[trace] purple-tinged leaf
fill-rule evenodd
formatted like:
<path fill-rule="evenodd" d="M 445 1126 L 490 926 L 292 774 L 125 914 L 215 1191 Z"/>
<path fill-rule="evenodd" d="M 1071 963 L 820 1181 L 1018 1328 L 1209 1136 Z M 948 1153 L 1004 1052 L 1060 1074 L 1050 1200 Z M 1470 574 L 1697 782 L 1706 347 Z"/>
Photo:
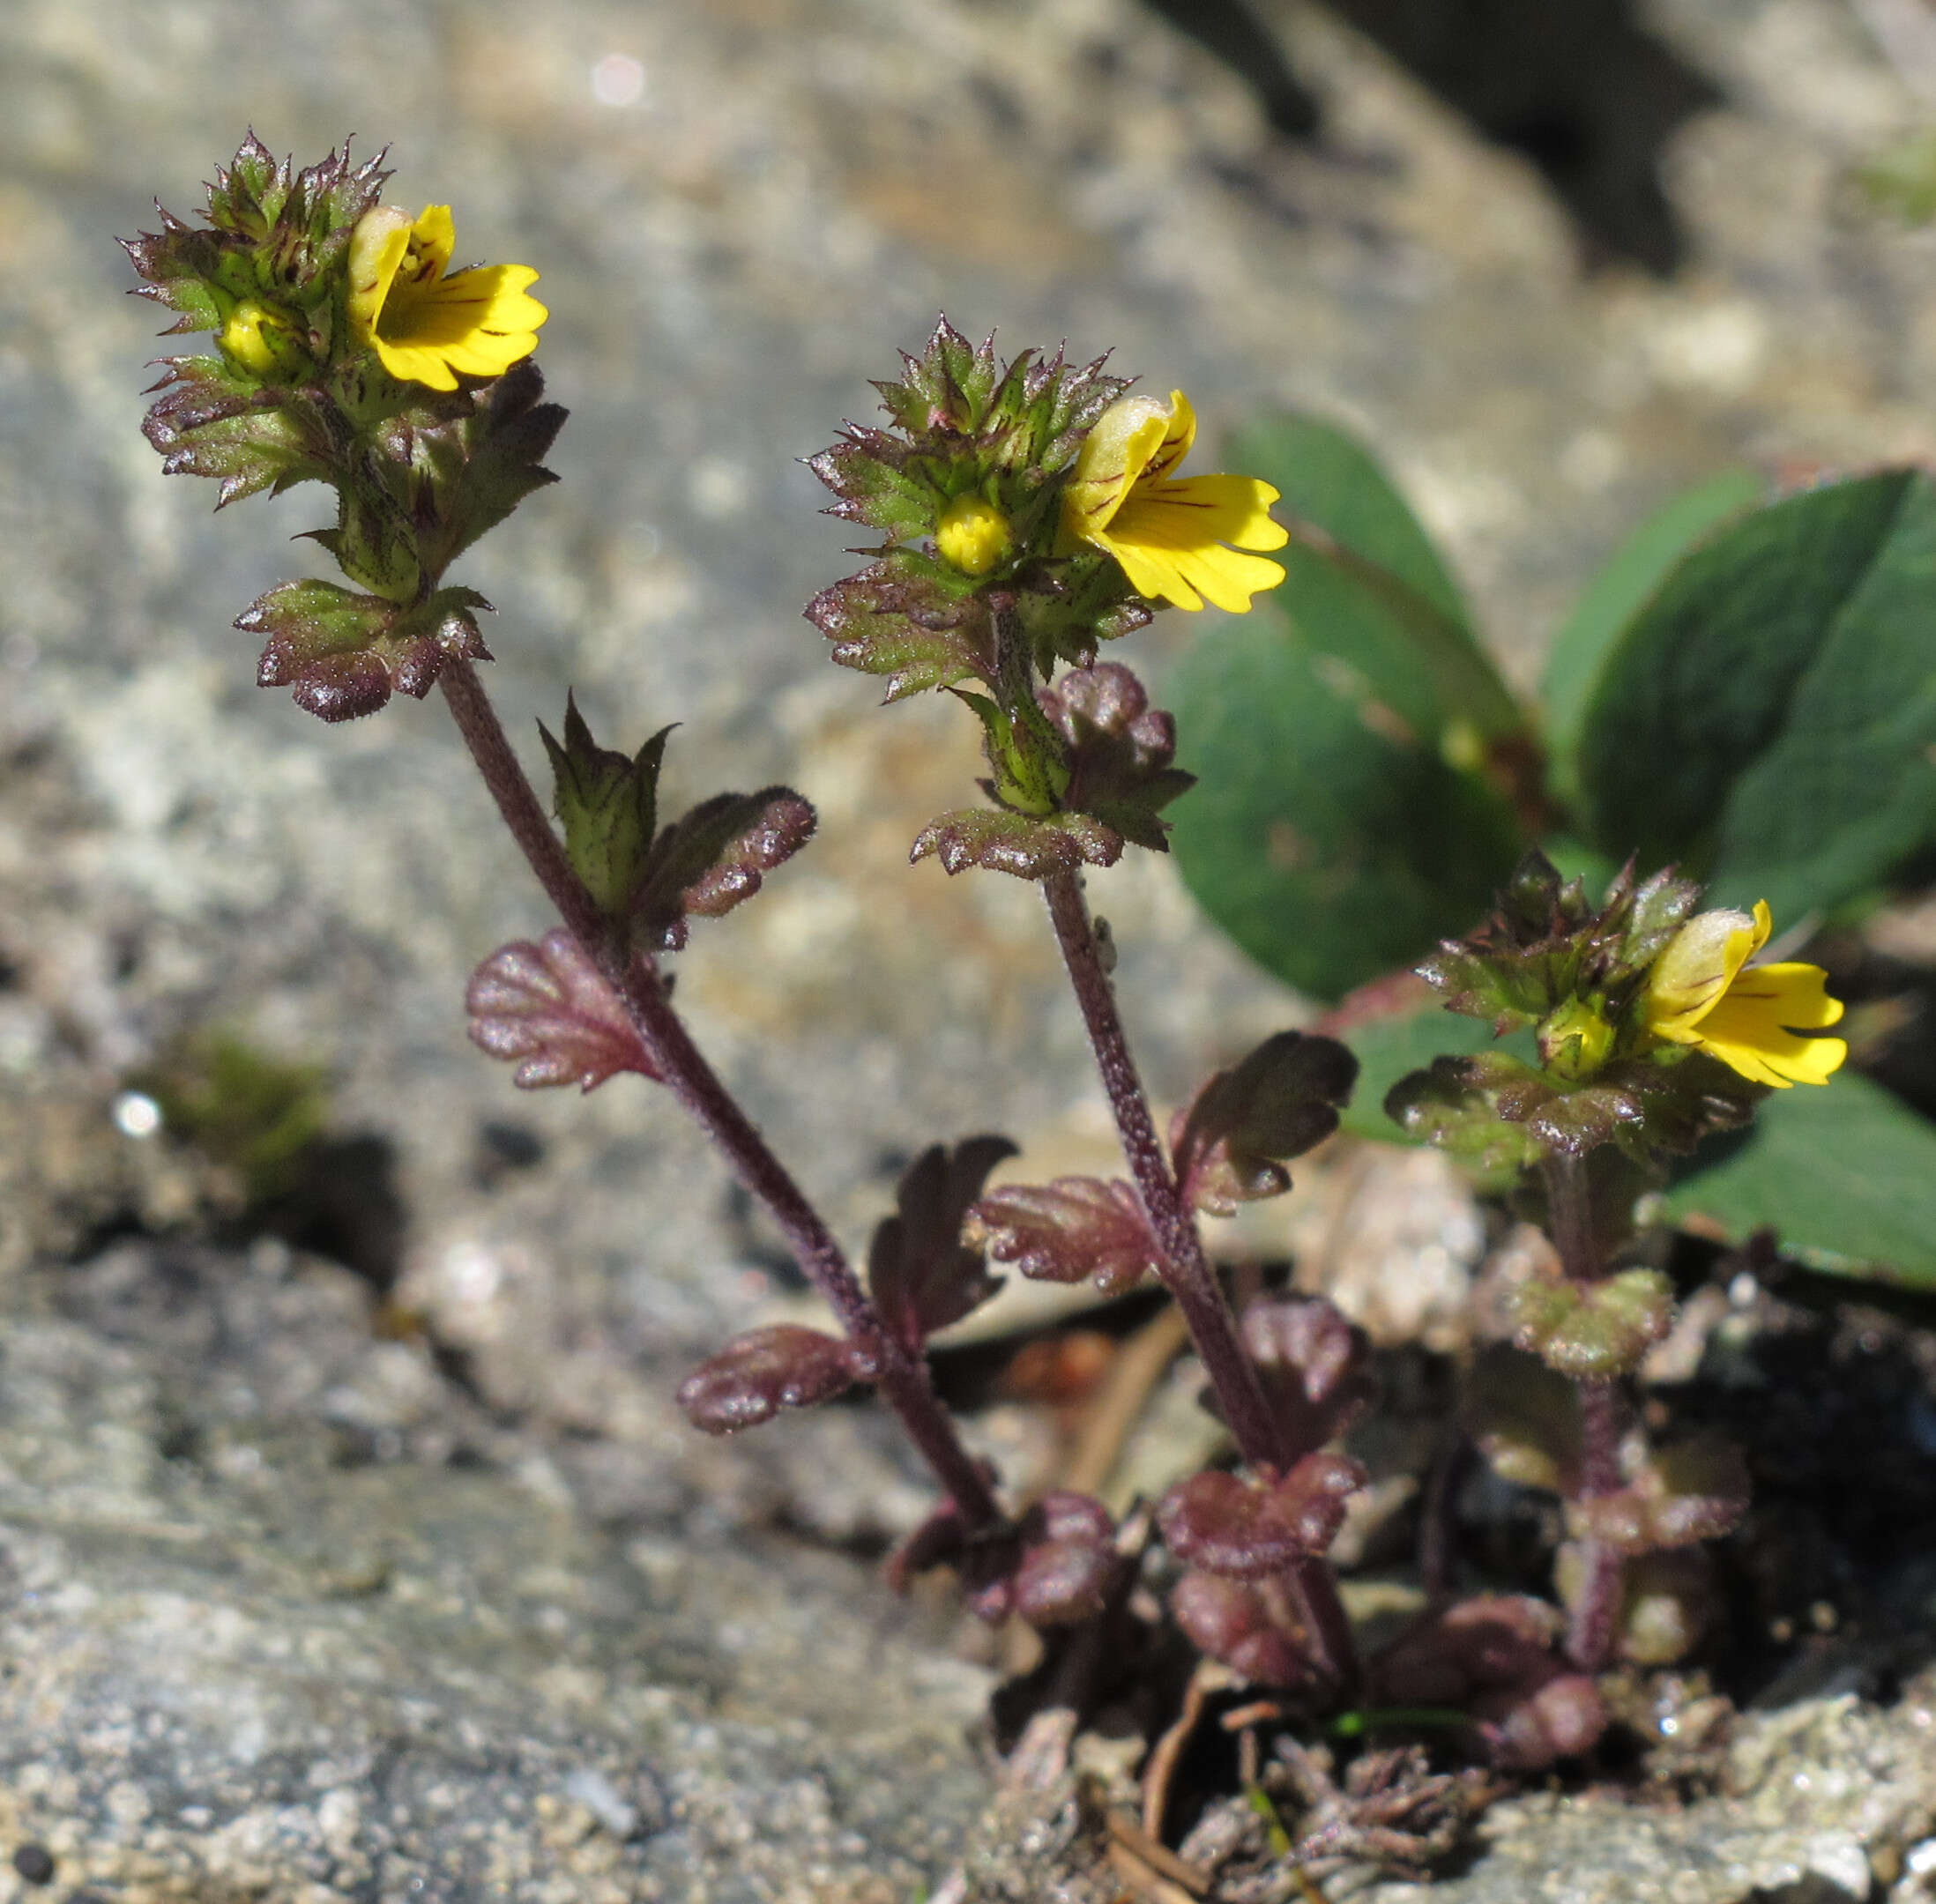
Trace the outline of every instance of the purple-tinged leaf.
<path fill-rule="evenodd" d="M 1231 1579 L 1255 1580 L 1281 1573 L 1299 1559 L 1326 1551 L 1343 1523 L 1347 1497 L 1366 1483 L 1366 1472 L 1355 1460 L 1321 1453 L 1307 1455 L 1282 1477 L 1253 1479 L 1213 1470 L 1199 1473 L 1172 1487 L 1158 1507 L 1158 1526 L 1170 1551 L 1187 1565 Z"/>
<path fill-rule="evenodd" d="M 1672 1665 L 1692 1654 L 1724 1612 L 1724 1603 L 1712 1553 L 1701 1547 L 1685 1547 L 1629 1557 L 1623 1569 L 1621 1600 L 1613 1637 L 1619 1658 L 1642 1668 Z M 1582 1553 L 1570 1543 L 1561 1546 L 1555 1566 L 1556 1584 L 1568 1606 L 1575 1604 L 1586 1576 Z"/>
<path fill-rule="evenodd" d="M 1240 1322 L 1243 1341 L 1256 1365 L 1268 1398 L 1284 1429 L 1289 1447 L 1301 1455 L 1342 1436 L 1369 1408 L 1376 1387 L 1368 1368 L 1369 1338 L 1325 1298 L 1259 1299 L 1248 1305 Z"/>
<path fill-rule="evenodd" d="M 1203 1654 L 1227 1665 L 1250 1681 L 1277 1687 L 1294 1688 L 1314 1683 L 1319 1675 L 1307 1648 L 1304 1634 L 1279 1580 L 1243 1581 L 1194 1569 L 1182 1574 L 1171 1592 L 1170 1609 L 1182 1632 Z"/>
<path fill-rule="evenodd" d="M 1552 1150 L 1580 1157 L 1607 1143 L 1616 1144 L 1635 1162 L 1652 1166 L 1663 1149 L 1687 1155 L 1708 1134 L 1746 1124 L 1768 1090 L 1751 1083 L 1706 1052 L 1691 1052 L 1671 1065 L 1647 1054 L 1615 1059 L 1582 1082 L 1573 1082 L 1502 1051 L 1440 1056 L 1429 1067 L 1402 1077 L 1386 1096 L 1386 1112 L 1416 1140 L 1433 1143 L 1488 1172 L 1525 1168 Z"/>
<path fill-rule="evenodd" d="M 1493 1022 L 1495 1033 L 1536 1023 L 1566 1000 L 1627 986 L 1655 957 L 1698 904 L 1701 889 L 1666 868 L 1636 888 L 1634 862 L 1630 859 L 1608 887 L 1603 904 L 1596 909 L 1581 879 L 1566 880 L 1538 848 L 1527 852 L 1499 894 L 1495 911 L 1463 941 L 1446 942 L 1418 968 L 1420 975 L 1442 994 L 1447 1009 Z"/>
<path fill-rule="evenodd" d="M 442 573 L 461 551 L 511 513 L 525 495 L 558 480 L 541 462 L 567 418 L 562 406 L 543 401 L 543 374 L 529 357 L 480 388 L 447 404 L 440 419 L 413 431 L 413 460 L 434 472 L 435 517 L 417 525 L 421 551 L 431 573 Z"/>
<path fill-rule="evenodd" d="M 964 1141 L 951 1150 L 936 1144 L 921 1154 L 904 1173 L 897 1191 L 897 1213 L 878 1224 L 868 1253 L 867 1280 L 872 1298 L 890 1331 L 917 1353 L 930 1335 L 970 1313 L 1000 1288 L 1000 1280 L 988 1276 L 979 1250 L 962 1241 L 966 1216 L 994 1166 L 1016 1150 L 1004 1137 L 984 1135 Z"/>
<path fill-rule="evenodd" d="M 883 1572 L 890 1588 L 897 1593 L 905 1592 L 913 1578 L 937 1566 L 959 1565 L 969 1543 L 967 1529 L 952 1499 L 943 1499 L 889 1555 Z"/>
<path fill-rule="evenodd" d="M 1373 1663 L 1373 1688 L 1377 1699 L 1394 1705 L 1455 1706 L 1470 1712 L 1495 1762 L 1508 1770 L 1535 1771 L 1590 1750 L 1606 1727 L 1607 1715 L 1590 1678 L 1572 1671 L 1555 1654 L 1563 1618 L 1556 1608 L 1525 1595 L 1480 1595 L 1426 1617 L 1402 1633 Z"/>
<path fill-rule="evenodd" d="M 1265 1041 L 1233 1067 L 1214 1074 L 1172 1122 L 1171 1142 L 1180 1188 L 1194 1207 L 1219 1215 L 1232 1215 L 1238 1202 L 1282 1194 L 1292 1184 L 1283 1162 L 1302 1155 L 1337 1128 L 1339 1107 L 1348 1100 L 1357 1077 L 1358 1061 L 1345 1046 L 1329 1038 L 1284 1030 Z"/>
<path fill-rule="evenodd" d="M 796 1325 L 780 1324 L 756 1329 L 734 1338 L 725 1349 L 701 1365 L 681 1385 L 675 1398 L 694 1426 L 709 1434 L 728 1434 L 765 1421 L 784 1408 L 806 1408 L 830 1400 L 862 1378 L 851 1344 L 817 1330 Z"/>
<path fill-rule="evenodd" d="M 961 809 L 937 817 L 920 831 L 910 852 L 911 864 L 935 855 L 950 875 L 977 866 L 1031 880 L 1044 879 L 1054 873 L 1074 871 L 1085 863 L 1099 866 L 1113 866 L 1123 852 L 1124 837 L 1091 815 L 1061 812 L 1039 818 L 995 808 Z"/>
<path fill-rule="evenodd" d="M 650 853 L 637 907 L 638 919 L 648 941 L 661 949 L 675 950 L 686 944 L 689 916 L 720 917 L 760 889 L 765 874 L 786 861 L 812 838 L 817 821 L 812 806 L 788 787 L 772 786 L 750 795 L 725 793 L 706 800 L 660 830 Z"/>
<path fill-rule="evenodd" d="M 1046 1496 L 1016 1521 L 971 1536 L 950 1502 L 937 1509 L 891 1557 L 887 1569 L 890 1583 L 901 1590 L 912 1574 L 936 1566 L 952 1566 L 959 1571 L 963 1599 L 978 1618 L 995 1625 L 1016 1614 L 1038 1627 L 1073 1624 L 1102 1610 L 1124 1564 L 1116 1550 L 1114 1524 L 1102 1505 L 1086 1495 L 1059 1490 Z"/>
<path fill-rule="evenodd" d="M 1751 1502 L 1752 1485 L 1743 1454 L 1735 1444 L 1711 1436 L 1695 1438 L 1651 1454 L 1624 1486 L 1615 1492 L 1567 1503 L 1567 1526 L 1575 1537 L 1592 1536 L 1630 1556 L 1688 1547 L 1724 1536 L 1739 1525 Z"/>
<path fill-rule="evenodd" d="M 704 917 L 720 917 L 761 887 L 761 875 L 788 859 L 813 837 L 817 817 L 808 803 L 787 788 L 771 788 L 750 797 L 722 796 L 719 814 L 711 823 L 726 836 L 726 844 L 696 877 L 681 889 L 684 911 Z M 680 823 L 700 830 L 698 817 L 707 810 L 702 807 Z M 725 800 L 739 802 L 729 809 L 723 805 Z"/>
<path fill-rule="evenodd" d="M 823 590 L 808 606 L 805 614 L 834 645 L 832 658 L 839 666 L 889 678 L 884 699 L 890 703 L 915 693 L 971 679 L 989 680 L 995 673 L 993 634 L 986 604 L 976 597 L 959 598 L 924 564 L 907 555 L 876 563 Z"/>
<path fill-rule="evenodd" d="M 258 686 L 293 685 L 292 699 L 299 706 L 331 725 L 379 711 L 391 697 L 394 688 L 391 671 L 378 655 L 364 651 L 319 656 L 295 669 L 286 670 L 272 645 L 264 651 L 258 671 Z"/>
<path fill-rule="evenodd" d="M 1553 1370 L 1573 1379 L 1607 1379 L 1634 1372 L 1650 1345 L 1664 1337 L 1672 1326 L 1675 1308 L 1672 1284 L 1661 1271 L 1634 1268 L 1587 1285 L 1554 1276 L 1535 1276 L 1511 1290 L 1507 1305 L 1516 1347 L 1538 1354 Z"/>
<path fill-rule="evenodd" d="M 1126 1181 L 1067 1176 L 1045 1186 L 1004 1186 L 975 1203 L 971 1212 L 993 1261 L 1015 1267 L 1026 1277 L 1069 1283 L 1091 1276 L 1098 1289 L 1110 1296 L 1126 1291 L 1161 1269 L 1163 1261 L 1134 1188 Z"/>
<path fill-rule="evenodd" d="M 488 1055 L 518 1065 L 512 1082 L 522 1090 L 577 1084 L 587 1092 L 622 1071 L 657 1079 L 658 1070 L 617 996 L 569 932 L 555 927 L 540 942 L 516 941 L 502 948 L 477 967 L 465 991 L 470 1037 Z"/>
<path fill-rule="evenodd" d="M 1012 1610 L 1037 1628 L 1073 1624 L 1103 1610 L 1112 1581 L 1123 1565 L 1115 1547 L 1115 1526 L 1106 1510 L 1090 1496 L 1059 1490 L 1046 1496 L 1031 1509 L 1021 1522 L 1022 1559 L 1014 1575 Z"/>
<path fill-rule="evenodd" d="M 1591 1750 L 1606 1729 L 1610 1717 L 1591 1676 L 1561 1670 L 1491 1717 L 1486 1717 L 1480 1729 L 1494 1763 L 1504 1770 L 1525 1772 L 1543 1771 L 1562 1759 L 1577 1757 Z M 1497 1702 L 1482 1699 L 1481 1706 Z"/>
<path fill-rule="evenodd" d="M 909 446 L 880 429 L 848 423 L 834 444 L 807 460 L 807 466 L 838 499 L 824 512 L 839 519 L 862 523 L 896 539 L 905 539 L 930 531 L 943 504 L 930 484 L 909 471 Z"/>
<path fill-rule="evenodd" d="M 325 477 L 327 445 L 319 442 L 313 405 L 289 400 L 292 393 L 248 390 L 220 359 L 195 356 L 160 361 L 165 374 L 151 390 L 161 392 L 143 420 L 143 433 L 163 459 L 163 471 L 218 480 L 217 509 L 265 489 L 277 494 L 302 481 Z"/>
<path fill-rule="evenodd" d="M 1068 809 L 1093 815 L 1130 841 L 1157 851 L 1167 851 L 1168 823 L 1158 817 L 1160 809 L 1194 785 L 1195 777 L 1174 767 L 1175 730 L 1172 715 L 1150 707 L 1143 684 L 1125 665 L 1109 662 L 1069 671 L 1054 688 L 1038 689 L 1038 702 L 1066 740 L 1070 778 L 1061 802 Z"/>
<path fill-rule="evenodd" d="M 374 712 L 396 691 L 422 699 L 450 658 L 488 659 L 473 611 L 490 606 L 476 591 L 458 586 L 440 591 L 421 604 L 407 606 L 315 579 L 279 584 L 253 603 L 235 622 L 238 628 L 268 636 L 258 665 L 258 686 L 289 686 L 296 704 L 331 723 Z"/>

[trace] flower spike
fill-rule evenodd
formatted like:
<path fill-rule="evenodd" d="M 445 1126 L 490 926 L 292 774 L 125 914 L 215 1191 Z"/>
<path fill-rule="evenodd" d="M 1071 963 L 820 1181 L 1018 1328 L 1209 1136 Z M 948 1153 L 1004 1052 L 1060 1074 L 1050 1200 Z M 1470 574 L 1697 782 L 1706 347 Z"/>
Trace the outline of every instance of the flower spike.
<path fill-rule="evenodd" d="M 1091 429 L 1063 498 L 1061 524 L 1064 544 L 1086 543 L 1115 558 L 1138 594 L 1196 611 L 1205 601 L 1233 614 L 1247 611 L 1253 595 L 1275 587 L 1284 579 L 1282 565 L 1246 551 L 1284 547 L 1289 533 L 1267 513 L 1279 493 L 1267 483 L 1234 474 L 1173 477 L 1195 442 L 1195 413 L 1182 391 L 1173 390 L 1167 407 L 1150 396 L 1128 396 L 1112 405 Z"/>

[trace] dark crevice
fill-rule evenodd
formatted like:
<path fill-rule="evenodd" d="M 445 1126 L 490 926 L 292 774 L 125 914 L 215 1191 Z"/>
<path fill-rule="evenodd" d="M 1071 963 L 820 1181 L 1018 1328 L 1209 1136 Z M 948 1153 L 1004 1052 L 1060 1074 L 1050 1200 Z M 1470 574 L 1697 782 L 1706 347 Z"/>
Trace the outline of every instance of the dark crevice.
<path fill-rule="evenodd" d="M 1153 10 L 1221 60 L 1242 78 L 1258 100 L 1272 129 L 1284 138 L 1308 138 L 1318 131 L 1322 117 L 1319 101 L 1297 76 L 1270 29 L 1240 0 L 1147 0 Z"/>
<path fill-rule="evenodd" d="M 291 1186 L 250 1210 L 245 1226 L 248 1233 L 276 1236 L 297 1250 L 329 1258 L 354 1270 L 385 1296 L 397 1282 L 408 1227 L 408 1213 L 396 1179 L 397 1158 L 394 1146 L 384 1135 L 365 1133 L 321 1140 L 305 1149 L 295 1162 Z"/>
<path fill-rule="evenodd" d="M 1331 11 L 1368 38 L 1486 138 L 1523 154 L 1538 167 L 1579 232 L 1582 262 L 1590 266 L 1623 259 L 1665 277 L 1685 262 L 1687 242 L 1660 182 L 1660 161 L 1668 142 L 1687 119 L 1724 100 L 1720 86 L 1643 29 L 1632 0 L 1329 0 Z M 1275 132 L 1286 139 L 1308 140 L 1322 135 L 1323 108 L 1291 64 L 1270 26 L 1245 0 L 1145 0 L 1152 10 L 1224 61 L 1250 87 Z"/>
<path fill-rule="evenodd" d="M 488 1119 L 479 1126 L 473 1178 L 480 1190 L 495 1190 L 509 1176 L 535 1168 L 545 1158 L 546 1148 L 541 1138 L 527 1126 L 509 1120 Z"/>

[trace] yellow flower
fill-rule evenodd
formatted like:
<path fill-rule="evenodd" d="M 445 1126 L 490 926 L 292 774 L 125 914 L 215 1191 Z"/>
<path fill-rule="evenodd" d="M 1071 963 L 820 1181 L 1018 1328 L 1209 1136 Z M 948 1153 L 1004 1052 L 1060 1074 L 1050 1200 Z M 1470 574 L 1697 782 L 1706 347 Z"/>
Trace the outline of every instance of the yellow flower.
<path fill-rule="evenodd" d="M 1798 1036 L 1839 1022 L 1844 1006 L 1826 993 L 1826 972 L 1813 964 L 1784 962 L 1754 967 L 1746 963 L 1766 944 L 1772 926 L 1766 901 L 1757 903 L 1753 916 L 1728 909 L 1699 914 L 1681 927 L 1653 967 L 1644 1006 L 1647 1025 L 1657 1038 L 1704 1049 L 1752 1082 L 1783 1089 L 1800 1081 L 1821 1085 L 1844 1062 L 1849 1049 L 1843 1039 Z"/>
<path fill-rule="evenodd" d="M 446 391 L 457 389 L 457 374 L 484 378 L 500 375 L 536 349 L 536 331 L 549 316 L 546 307 L 527 294 L 539 272 L 524 265 L 480 266 L 444 276 L 454 246 L 454 224 L 450 207 L 432 205 L 414 221 L 395 207 L 376 206 L 359 221 L 349 250 L 351 323 L 392 376 Z"/>
<path fill-rule="evenodd" d="M 942 516 L 936 530 L 936 550 L 955 569 L 972 576 L 985 575 L 1009 552 L 1010 529 L 1008 519 L 997 508 L 972 493 L 957 499 Z"/>
<path fill-rule="evenodd" d="M 1279 492 L 1264 482 L 1229 473 L 1173 479 L 1171 473 L 1188 454 L 1195 435 L 1195 413 L 1182 391 L 1174 390 L 1167 406 L 1150 397 L 1124 397 L 1105 412 L 1087 436 L 1062 502 L 1061 529 L 1066 547 L 1083 541 L 1116 558 L 1137 593 L 1195 611 L 1207 601 L 1238 614 L 1249 608 L 1251 595 L 1278 585 L 1285 574 L 1279 563 L 1239 551 L 1283 547 L 1289 534 L 1267 514 Z"/>

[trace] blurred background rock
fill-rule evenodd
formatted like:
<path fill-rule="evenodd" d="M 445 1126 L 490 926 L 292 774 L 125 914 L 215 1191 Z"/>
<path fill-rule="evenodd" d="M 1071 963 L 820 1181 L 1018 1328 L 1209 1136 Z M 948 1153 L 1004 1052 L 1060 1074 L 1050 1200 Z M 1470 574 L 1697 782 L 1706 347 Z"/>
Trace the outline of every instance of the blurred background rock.
<path fill-rule="evenodd" d="M 845 562 L 801 465 L 942 311 L 1009 350 L 1046 342 L 1192 394 L 1211 431 L 1264 401 L 1314 406 L 1364 432 L 1450 550 L 1511 673 L 1525 682 L 1573 591 L 1650 506 L 1739 459 L 1784 478 L 1930 453 L 1936 247 L 1866 212 L 1850 175 L 1936 112 L 1936 57 L 1922 0 L 637 0 L 104 4 L 11 0 L 0 36 L 0 1268 L 93 1255 L 111 1235 L 191 1230 L 236 1193 L 110 1114 L 128 1079 L 199 1025 L 228 1028 L 272 1057 L 325 1065 L 334 1186 L 294 1237 L 364 1276 L 378 1313 L 492 1409 L 556 1443 L 560 1470 L 597 1521 L 720 1534 L 779 1518 L 840 1543 L 879 1542 L 919 1512 L 922 1483 L 882 1423 L 850 1410 L 723 1450 L 689 1435 L 668 1402 L 676 1374 L 789 1286 L 785 1263 L 672 1107 L 624 1080 L 589 1098 L 518 1096 L 463 1037 L 463 978 L 498 943 L 549 923 L 435 699 L 333 731 L 253 685 L 254 648 L 227 621 L 272 581 L 320 569 L 286 539 L 325 519 L 318 491 L 211 516 L 207 486 L 164 481 L 138 427 L 153 324 L 110 238 L 153 225 L 153 196 L 183 215 L 248 126 L 302 163 L 346 138 L 391 151 L 396 202 L 455 205 L 461 257 L 533 264 L 552 312 L 539 361 L 572 418 L 551 462 L 561 476 L 461 567 L 497 606 L 489 682 L 516 734 L 559 718 L 569 681 L 602 737 L 633 740 L 674 719 L 673 796 L 786 779 L 819 807 L 821 837 L 741 915 L 696 930 L 679 993 L 724 1072 L 856 1245 L 921 1143 L 999 1127 L 1034 1148 L 1031 1174 L 1106 1159 L 1107 1131 L 1033 893 L 1016 882 L 905 866 L 907 840 L 976 770 L 972 724 L 941 696 L 879 713 L 872 681 L 833 668 L 800 607 Z M 1168 866 L 1146 855 L 1090 882 L 1118 935 L 1132 1027 L 1161 1100 L 1299 1009 L 1198 921 Z M 1198 624 L 1172 613 L 1123 652 L 1157 681 Z"/>

